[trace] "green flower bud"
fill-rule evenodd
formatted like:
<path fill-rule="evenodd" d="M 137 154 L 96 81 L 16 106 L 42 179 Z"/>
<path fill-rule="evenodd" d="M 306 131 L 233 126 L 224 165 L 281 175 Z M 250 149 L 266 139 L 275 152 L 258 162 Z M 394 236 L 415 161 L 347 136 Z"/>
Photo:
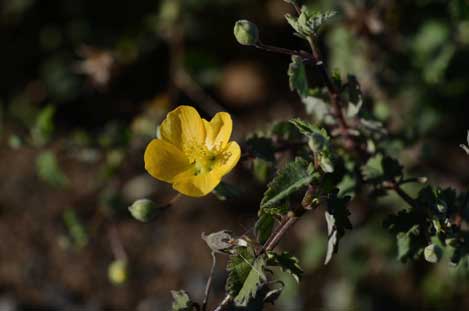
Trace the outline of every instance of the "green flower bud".
<path fill-rule="evenodd" d="M 429 244 L 424 250 L 424 254 L 425 260 L 431 263 L 438 263 L 442 256 L 442 250 L 440 246 L 433 244 Z"/>
<path fill-rule="evenodd" d="M 127 262 L 123 260 L 115 260 L 109 265 L 108 270 L 108 278 L 111 283 L 115 285 L 120 285 L 124 284 L 127 280 L 128 276 L 127 266 Z"/>
<path fill-rule="evenodd" d="M 240 20 L 235 23 L 234 30 L 234 34 L 239 44 L 244 45 L 251 46 L 257 44 L 259 39 L 259 35 L 257 26 L 253 23 L 247 20 Z"/>
<path fill-rule="evenodd" d="M 128 208 L 132 216 L 136 219 L 143 222 L 147 222 L 151 220 L 155 215 L 157 210 L 157 208 L 156 204 L 152 201 L 148 199 L 141 199 L 136 201 Z"/>

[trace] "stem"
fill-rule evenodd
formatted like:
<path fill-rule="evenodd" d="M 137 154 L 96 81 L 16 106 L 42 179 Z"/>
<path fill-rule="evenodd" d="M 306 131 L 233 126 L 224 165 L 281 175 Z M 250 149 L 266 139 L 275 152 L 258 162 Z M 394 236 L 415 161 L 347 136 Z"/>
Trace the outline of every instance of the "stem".
<path fill-rule="evenodd" d="M 293 55 L 301 57 L 304 60 L 311 60 L 313 56 L 305 51 L 302 51 L 292 50 L 274 46 L 268 45 L 261 42 L 260 42 L 255 45 L 256 48 L 269 52 L 270 52 L 289 55 L 293 56 Z"/>
<path fill-rule="evenodd" d="M 205 290 L 205 294 L 202 306 L 202 311 L 206 311 L 208 300 L 211 288 L 212 280 L 216 264 L 216 257 L 215 252 L 212 251 L 211 253 L 212 257 L 212 264 L 206 286 Z"/>

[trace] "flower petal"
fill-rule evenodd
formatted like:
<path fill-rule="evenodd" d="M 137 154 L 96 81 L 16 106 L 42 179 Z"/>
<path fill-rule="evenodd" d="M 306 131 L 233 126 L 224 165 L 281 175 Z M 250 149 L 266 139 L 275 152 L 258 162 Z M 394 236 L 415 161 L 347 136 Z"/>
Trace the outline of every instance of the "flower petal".
<path fill-rule="evenodd" d="M 210 122 L 204 120 L 204 125 L 207 133 L 205 142 L 207 147 L 211 148 L 213 146 L 220 146 L 220 148 L 224 148 L 228 142 L 232 132 L 232 121 L 231 117 L 228 113 L 224 112 L 219 112 L 214 116 Z"/>
<path fill-rule="evenodd" d="M 180 174 L 190 168 L 190 164 L 189 161 L 181 151 L 173 145 L 161 139 L 153 139 L 148 145 L 145 151 L 144 157 L 145 167 L 149 174 L 155 178 L 167 182 L 172 182 L 175 176 Z"/>
<path fill-rule="evenodd" d="M 183 194 L 192 197 L 201 197 L 206 195 L 210 193 L 220 182 L 221 178 L 217 172 L 213 171 L 205 174 L 195 175 L 193 170 L 189 170 L 175 177 L 173 185 L 174 189 Z"/>
<path fill-rule="evenodd" d="M 237 142 L 233 141 L 227 144 L 227 146 L 223 152 L 223 156 L 225 156 L 226 157 L 223 163 L 219 166 L 214 169 L 220 176 L 223 176 L 227 174 L 235 167 L 239 160 L 241 155 L 241 151 L 240 147 Z"/>
<path fill-rule="evenodd" d="M 192 146 L 195 144 L 200 145 L 204 143 L 205 139 L 205 130 L 202 119 L 196 109 L 190 106 L 180 106 L 168 113 L 166 118 L 162 123 L 160 127 L 160 135 L 162 139 L 168 141 L 182 150 L 187 146 Z"/>

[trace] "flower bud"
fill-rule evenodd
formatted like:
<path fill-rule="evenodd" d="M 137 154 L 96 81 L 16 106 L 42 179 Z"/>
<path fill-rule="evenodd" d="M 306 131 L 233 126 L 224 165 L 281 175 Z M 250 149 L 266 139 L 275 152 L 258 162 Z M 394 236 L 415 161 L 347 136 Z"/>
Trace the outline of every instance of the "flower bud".
<path fill-rule="evenodd" d="M 429 244 L 424 250 L 424 254 L 425 260 L 431 263 L 438 263 L 442 256 L 442 250 L 440 246 L 433 244 Z"/>
<path fill-rule="evenodd" d="M 240 20 L 235 23 L 234 30 L 234 34 L 239 44 L 244 45 L 251 46 L 257 44 L 259 39 L 259 35 L 257 26 L 253 23 L 247 20 Z"/>
<path fill-rule="evenodd" d="M 115 285 L 120 285 L 124 284 L 127 280 L 128 275 L 127 270 L 127 262 L 124 260 L 115 260 L 109 265 L 108 270 L 108 277 L 109 281 Z"/>
<path fill-rule="evenodd" d="M 132 216 L 136 219 L 143 222 L 147 222 L 151 220 L 155 215 L 157 210 L 157 208 L 156 204 L 152 201 L 148 199 L 141 199 L 136 201 L 128 208 Z"/>

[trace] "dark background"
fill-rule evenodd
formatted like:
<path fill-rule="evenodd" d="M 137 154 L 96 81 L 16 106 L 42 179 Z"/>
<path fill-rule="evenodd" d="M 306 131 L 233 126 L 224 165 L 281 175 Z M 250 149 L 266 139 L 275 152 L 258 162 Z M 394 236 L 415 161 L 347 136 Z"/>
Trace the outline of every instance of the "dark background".
<path fill-rule="evenodd" d="M 262 42 L 292 49 L 308 48 L 292 32 L 282 15 L 293 10 L 281 0 L 255 1 L 242 0 L 92 1 L 5 0 L 0 3 L 0 149 L 0 310 L 170 310 L 170 290 L 184 288 L 196 299 L 200 300 L 211 261 L 209 252 L 199 234 L 228 228 L 240 234 L 252 229 L 266 180 L 253 176 L 250 163 L 243 163 L 225 180 L 239 186 L 241 197 L 220 202 L 213 195 L 202 199 L 183 198 L 148 224 L 137 223 L 126 209 L 136 199 L 147 197 L 162 203 L 174 195 L 169 186 L 148 177 L 143 166 L 143 150 L 167 112 L 181 103 L 195 106 L 205 118 L 224 109 L 234 117 L 234 138 L 240 141 L 253 131 L 266 129 L 271 122 L 305 114 L 302 102 L 288 88 L 287 70 L 289 58 L 238 45 L 231 32 L 236 19 L 250 19 L 259 26 Z M 308 1 L 313 8 L 338 10 L 338 17 L 324 29 L 320 44 L 329 69 L 357 75 L 366 96 L 366 105 L 377 113 L 395 135 L 403 137 L 395 152 L 410 174 L 427 176 L 432 183 L 466 190 L 469 182 L 468 158 L 458 145 L 465 142 L 469 123 L 469 3 L 463 0 L 367 1 L 322 1 Z M 448 267 L 445 261 L 435 265 L 421 261 L 403 264 L 397 261 L 395 241 L 382 226 L 382 217 L 403 207 L 394 197 L 377 202 L 357 201 L 350 206 L 354 230 L 343 239 L 341 249 L 328 266 L 322 266 L 327 241 L 323 216 L 315 213 L 300 222 L 281 246 L 299 256 L 306 275 L 299 286 L 283 275 L 287 286 L 275 310 L 428 310 L 466 310 L 469 306 L 466 269 Z M 128 276 L 125 284 L 112 284 L 107 271 L 123 246 L 128 260 Z M 215 295 L 218 300 L 223 296 L 224 259 L 220 259 L 215 278 Z M 320 81 L 312 70 L 309 74 L 312 84 Z"/>

